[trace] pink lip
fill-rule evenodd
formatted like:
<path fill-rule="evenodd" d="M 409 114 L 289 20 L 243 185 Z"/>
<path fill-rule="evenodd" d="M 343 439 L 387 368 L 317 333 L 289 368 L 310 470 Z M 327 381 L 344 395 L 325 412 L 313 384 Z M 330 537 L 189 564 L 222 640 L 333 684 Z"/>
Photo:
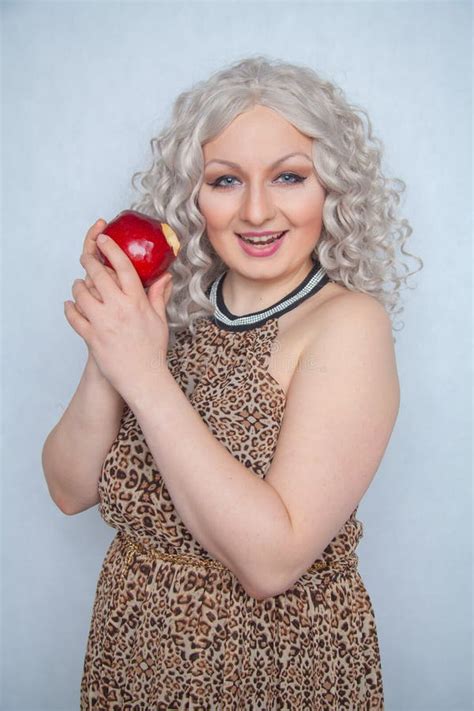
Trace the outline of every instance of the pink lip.
<path fill-rule="evenodd" d="M 252 257 L 260 258 L 265 257 L 270 257 L 274 254 L 281 248 L 282 244 L 286 238 L 286 231 L 282 237 L 272 243 L 269 244 L 265 247 L 261 248 L 253 246 L 242 239 L 238 236 L 238 241 L 241 248 L 245 253 Z"/>
<path fill-rule="evenodd" d="M 268 236 L 272 235 L 281 234 L 282 230 L 280 231 L 271 231 L 257 232 L 237 233 L 238 234 L 247 238 L 264 236 Z"/>

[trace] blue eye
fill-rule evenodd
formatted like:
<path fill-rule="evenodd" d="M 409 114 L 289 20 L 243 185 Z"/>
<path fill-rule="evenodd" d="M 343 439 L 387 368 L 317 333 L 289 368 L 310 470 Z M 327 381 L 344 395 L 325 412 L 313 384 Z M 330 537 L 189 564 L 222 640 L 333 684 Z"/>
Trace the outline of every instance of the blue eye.
<path fill-rule="evenodd" d="M 233 184 L 228 182 L 225 184 L 221 184 L 221 181 L 226 180 L 231 180 L 235 179 L 235 176 L 230 175 L 226 175 L 218 178 L 212 183 L 208 183 L 213 189 L 217 188 L 221 188 L 226 189 L 234 186 Z M 291 185 L 301 183 L 306 180 L 306 178 L 290 172 L 282 173 L 279 177 L 287 176 L 295 179 L 293 181 L 285 180 L 282 182 Z"/>
<path fill-rule="evenodd" d="M 214 188 L 224 188 L 233 186 L 229 183 L 225 184 L 227 185 L 222 185 L 220 184 L 222 180 L 226 180 L 230 179 L 230 180 L 234 179 L 233 176 L 222 176 L 212 183 L 209 185 Z"/>
<path fill-rule="evenodd" d="M 294 182 L 286 181 L 282 181 L 285 183 L 294 184 L 303 182 L 307 178 L 298 175 L 294 173 L 283 173 L 278 177 L 287 176 L 288 176 L 296 179 L 295 180 Z"/>

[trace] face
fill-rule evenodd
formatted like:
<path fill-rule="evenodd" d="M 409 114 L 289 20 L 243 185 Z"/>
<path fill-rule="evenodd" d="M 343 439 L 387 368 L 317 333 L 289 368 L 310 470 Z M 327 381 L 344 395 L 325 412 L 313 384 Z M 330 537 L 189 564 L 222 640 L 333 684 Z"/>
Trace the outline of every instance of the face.
<path fill-rule="evenodd" d="M 259 105 L 235 118 L 220 135 L 203 146 L 204 164 L 204 177 L 198 198 L 199 208 L 206 222 L 207 235 L 215 251 L 228 266 L 229 271 L 251 279 L 276 278 L 280 275 L 291 279 L 292 274 L 305 275 L 312 266 L 311 254 L 321 234 L 323 206 L 326 192 L 318 180 L 312 162 L 312 139 L 299 131 L 278 113 L 264 106 Z M 238 236 L 247 233 L 268 231 L 273 234 L 254 238 L 260 242 L 265 241 L 275 234 L 285 231 L 284 237 L 270 245 L 268 256 L 258 256 L 245 251 L 243 240 Z M 280 160 L 291 153 L 299 154 Z"/>

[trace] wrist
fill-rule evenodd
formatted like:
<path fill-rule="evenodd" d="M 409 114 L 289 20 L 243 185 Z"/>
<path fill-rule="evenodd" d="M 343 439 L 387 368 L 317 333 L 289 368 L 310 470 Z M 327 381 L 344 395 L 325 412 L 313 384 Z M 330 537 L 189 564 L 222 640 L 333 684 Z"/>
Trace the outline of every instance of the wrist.
<path fill-rule="evenodd" d="M 94 357 L 90 351 L 88 357 L 84 371 L 84 378 L 88 381 L 98 384 L 108 386 L 112 391 L 116 392 L 115 388 L 111 385 L 108 379 L 104 376 L 99 367 Z"/>
<path fill-rule="evenodd" d="M 164 402 L 169 394 L 173 398 L 173 389 L 176 388 L 177 384 L 168 367 L 164 366 L 158 369 L 153 369 L 139 377 L 135 381 L 132 394 L 127 399 L 129 406 L 136 414 L 141 413 L 146 413 L 152 406 Z"/>
<path fill-rule="evenodd" d="M 89 377 L 95 379 L 104 379 L 104 377 L 100 370 L 96 361 L 94 357 L 89 350 L 87 361 L 86 360 L 85 373 L 86 377 Z"/>

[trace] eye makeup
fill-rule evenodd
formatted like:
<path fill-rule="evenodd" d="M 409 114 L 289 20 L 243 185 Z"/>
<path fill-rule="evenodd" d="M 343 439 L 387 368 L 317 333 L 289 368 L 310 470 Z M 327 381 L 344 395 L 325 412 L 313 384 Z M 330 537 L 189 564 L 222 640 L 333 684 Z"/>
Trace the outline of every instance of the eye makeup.
<path fill-rule="evenodd" d="M 296 173 L 287 171 L 280 174 L 278 178 L 285 176 L 294 179 L 292 180 L 283 180 L 281 184 L 292 185 L 302 184 L 307 178 L 300 175 Z M 214 182 L 207 183 L 211 188 L 216 189 L 226 189 L 234 187 L 232 184 L 221 184 L 221 181 L 228 179 L 234 179 L 235 176 L 228 174 L 218 177 Z"/>

